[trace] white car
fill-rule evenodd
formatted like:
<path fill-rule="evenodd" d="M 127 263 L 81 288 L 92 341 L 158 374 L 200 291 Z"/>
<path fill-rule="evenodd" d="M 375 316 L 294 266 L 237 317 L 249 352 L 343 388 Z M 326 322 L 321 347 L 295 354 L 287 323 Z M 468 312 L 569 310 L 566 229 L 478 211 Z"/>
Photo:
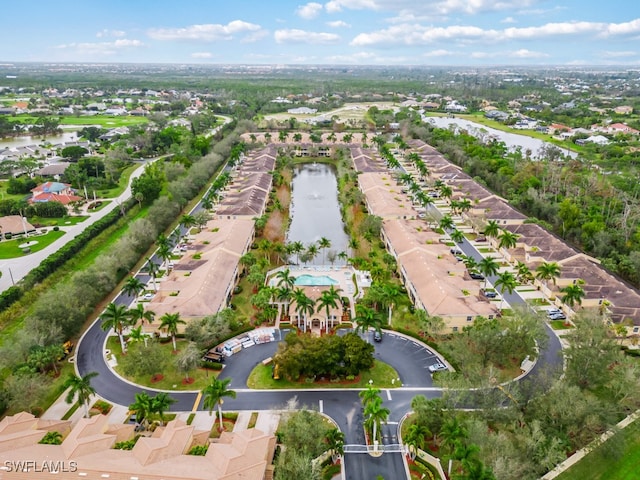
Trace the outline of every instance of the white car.
<path fill-rule="evenodd" d="M 438 362 L 434 364 L 429 366 L 428 368 L 431 373 L 435 373 L 434 372 L 447 370 L 447 366 L 440 362 Z"/>
<path fill-rule="evenodd" d="M 144 300 L 151 300 L 154 296 L 154 294 L 152 293 L 145 293 L 143 297 Z"/>

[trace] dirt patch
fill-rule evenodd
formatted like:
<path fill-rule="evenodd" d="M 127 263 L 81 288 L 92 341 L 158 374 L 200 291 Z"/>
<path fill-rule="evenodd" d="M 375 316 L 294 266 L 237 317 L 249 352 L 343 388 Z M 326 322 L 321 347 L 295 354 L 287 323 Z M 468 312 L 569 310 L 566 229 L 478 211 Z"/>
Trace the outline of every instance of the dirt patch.
<path fill-rule="evenodd" d="M 164 375 L 160 374 L 154 374 L 151 379 L 151 383 L 157 383 L 163 380 L 164 379 Z"/>
<path fill-rule="evenodd" d="M 195 378 L 186 378 L 181 381 L 182 385 L 189 385 L 194 383 L 195 382 Z"/>

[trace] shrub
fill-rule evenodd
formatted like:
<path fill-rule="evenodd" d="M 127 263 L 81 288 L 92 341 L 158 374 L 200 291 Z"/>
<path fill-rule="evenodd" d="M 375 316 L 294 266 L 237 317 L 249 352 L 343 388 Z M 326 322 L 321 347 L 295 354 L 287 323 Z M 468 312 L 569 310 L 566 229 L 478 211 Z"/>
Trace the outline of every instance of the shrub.
<path fill-rule="evenodd" d="M 53 229 L 53 231 L 57 231 L 55 232 L 59 231 L 59 226 L 54 226 Z"/>

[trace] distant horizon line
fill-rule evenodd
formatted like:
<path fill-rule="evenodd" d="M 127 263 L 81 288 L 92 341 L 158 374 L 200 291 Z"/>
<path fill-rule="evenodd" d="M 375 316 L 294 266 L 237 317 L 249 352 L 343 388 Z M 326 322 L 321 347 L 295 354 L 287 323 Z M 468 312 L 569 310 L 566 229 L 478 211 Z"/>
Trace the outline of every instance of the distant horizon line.
<path fill-rule="evenodd" d="M 578 65 L 556 64 L 538 64 L 534 65 L 502 64 L 471 65 L 459 64 L 452 65 L 446 64 L 399 64 L 395 65 L 322 63 L 292 63 L 288 64 L 276 63 L 201 63 L 179 62 L 140 62 L 130 61 L 110 62 L 104 61 L 100 62 L 90 61 L 12 61 L 0 60 L 0 68 L 21 65 L 88 65 L 93 66 L 126 65 L 169 66 L 225 67 L 288 68 L 328 67 L 337 68 L 375 68 L 382 69 L 405 68 L 435 69 L 440 68 L 464 68 L 481 69 L 504 68 L 536 69 L 551 68 L 574 69 L 596 68 L 600 69 L 611 68 L 640 71 L 640 65 L 610 64 L 584 64 Z"/>

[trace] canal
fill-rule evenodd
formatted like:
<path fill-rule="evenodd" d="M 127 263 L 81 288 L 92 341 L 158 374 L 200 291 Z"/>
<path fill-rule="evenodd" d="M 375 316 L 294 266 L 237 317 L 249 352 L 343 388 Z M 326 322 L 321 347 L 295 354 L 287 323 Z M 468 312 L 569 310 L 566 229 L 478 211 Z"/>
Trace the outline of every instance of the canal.
<path fill-rule="evenodd" d="M 344 226 L 341 218 L 338 194 L 336 170 L 333 165 L 322 163 L 306 163 L 295 165 L 293 173 L 290 215 L 292 219 L 287 236 L 287 242 L 301 241 L 307 247 L 313 243 L 317 243 L 322 237 L 326 238 L 331 242 L 331 246 L 324 251 L 319 248 L 319 252 L 316 258 L 308 263 L 317 265 L 330 263 L 331 252 L 337 254 L 343 251 L 349 253 L 348 247 L 349 239 L 344 230 Z M 336 258 L 334 264 L 339 265 L 346 264 L 344 259 Z"/>

